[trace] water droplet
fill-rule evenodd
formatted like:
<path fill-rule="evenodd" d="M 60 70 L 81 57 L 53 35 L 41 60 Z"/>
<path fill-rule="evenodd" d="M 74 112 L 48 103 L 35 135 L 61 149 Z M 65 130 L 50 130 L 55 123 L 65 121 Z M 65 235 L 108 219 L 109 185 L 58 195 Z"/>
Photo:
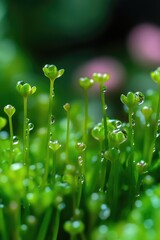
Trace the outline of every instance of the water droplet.
<path fill-rule="evenodd" d="M 50 132 L 49 137 L 49 138 L 52 142 L 52 134 L 53 136 L 52 132 Z"/>
<path fill-rule="evenodd" d="M 135 126 L 135 121 L 132 117 L 132 126 Z"/>
<path fill-rule="evenodd" d="M 52 114 L 51 116 L 51 125 L 54 124 L 55 120 L 55 118 Z"/>
<path fill-rule="evenodd" d="M 19 140 L 17 136 L 13 136 L 13 144 L 15 145 L 19 143 Z"/>
<path fill-rule="evenodd" d="M 105 109 L 106 111 L 108 107 L 106 106 L 108 105 L 105 105 Z"/>
<path fill-rule="evenodd" d="M 82 174 L 78 176 L 78 182 L 82 184 L 84 183 L 85 179 L 84 174 L 83 176 Z"/>
<path fill-rule="evenodd" d="M 135 94 L 138 98 L 138 103 L 139 105 L 143 103 L 144 101 L 144 94 L 143 96 L 142 92 L 136 92 Z"/>
<path fill-rule="evenodd" d="M 30 122 L 28 125 L 29 132 L 30 130 L 31 132 L 34 128 L 34 124 Z"/>
<path fill-rule="evenodd" d="M 26 124 L 28 124 L 30 120 L 28 117 L 26 120 Z"/>
<path fill-rule="evenodd" d="M 126 140 L 128 135 L 126 130 L 121 130 L 124 135 L 125 139 L 126 137 Z"/>
<path fill-rule="evenodd" d="M 52 92 L 52 97 L 56 96 L 55 95 L 54 88 Z"/>
<path fill-rule="evenodd" d="M 81 167 L 83 164 L 83 160 L 82 156 L 78 156 L 78 162 Z"/>
<path fill-rule="evenodd" d="M 118 120 L 116 122 L 116 128 L 121 128 L 122 124 L 122 122 Z"/>
<path fill-rule="evenodd" d="M 103 87 L 103 93 L 106 93 L 107 88 L 104 86 Z"/>

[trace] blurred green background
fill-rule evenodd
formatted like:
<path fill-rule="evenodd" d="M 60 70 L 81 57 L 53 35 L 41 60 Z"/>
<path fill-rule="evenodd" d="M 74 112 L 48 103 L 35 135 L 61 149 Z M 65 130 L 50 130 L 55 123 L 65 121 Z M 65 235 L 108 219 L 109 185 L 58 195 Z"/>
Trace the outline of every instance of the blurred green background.
<path fill-rule="evenodd" d="M 63 104 L 82 97 L 82 91 L 78 85 L 78 78 L 86 76 L 91 77 L 93 72 L 109 72 L 112 78 L 108 84 L 107 96 L 110 107 L 110 115 L 118 115 L 117 107 L 120 103 L 119 98 L 120 94 L 129 91 L 142 91 L 145 93 L 147 89 L 155 87 L 150 78 L 150 71 L 156 68 L 160 62 L 160 20 L 159 16 L 160 6 L 160 1 L 156 0 L 136 0 L 132 1 L 126 0 L 50 0 L 43 1 L 31 0 L 26 1 L 22 0 L 0 0 L 0 109 L 0 115 L 4 116 L 3 107 L 7 104 L 13 104 L 19 112 L 22 106 L 20 97 L 15 89 L 17 81 L 25 81 L 37 86 L 37 95 L 30 100 L 30 111 L 37 112 L 37 103 L 39 100 L 39 108 L 45 109 L 46 98 L 44 93 L 47 93 L 49 82 L 43 75 L 42 68 L 46 63 L 53 63 L 59 68 L 65 68 L 65 75 L 60 79 L 56 81 L 56 100 L 60 108 Z M 96 102 L 97 88 L 91 90 L 91 102 Z M 62 115 L 62 111 L 56 108 L 57 114 Z"/>

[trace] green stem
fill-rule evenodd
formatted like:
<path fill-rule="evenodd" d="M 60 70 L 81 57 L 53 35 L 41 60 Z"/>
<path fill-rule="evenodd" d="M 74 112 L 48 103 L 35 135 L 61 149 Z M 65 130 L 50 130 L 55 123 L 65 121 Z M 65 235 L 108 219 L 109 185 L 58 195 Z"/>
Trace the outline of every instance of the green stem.
<path fill-rule="evenodd" d="M 69 161 L 69 140 L 70 126 L 70 110 L 68 110 L 67 113 L 67 125 L 66 140 L 66 162 L 68 165 Z"/>
<path fill-rule="evenodd" d="M 27 99 L 28 101 L 27 97 L 24 97 L 24 116 L 23 121 L 24 119 L 23 128 L 23 156 L 24 154 L 23 158 L 24 156 L 23 162 L 24 160 L 24 165 L 25 165 L 29 164 L 26 162 L 28 161 L 27 157 L 28 153 L 26 152 L 28 152 L 27 145 L 27 133 L 28 129 L 27 124 Z"/>
<path fill-rule="evenodd" d="M 84 131 L 83 140 L 84 144 L 88 145 L 87 144 L 87 139 L 88 133 L 87 135 L 88 121 L 88 90 L 85 90 L 85 111 L 84 126 Z"/>
<path fill-rule="evenodd" d="M 47 235 L 47 231 L 51 218 L 52 214 L 52 210 L 53 209 L 49 208 L 48 209 L 45 213 L 45 215 L 41 225 L 40 229 L 38 233 L 38 235 L 36 239 L 39 240 L 45 240 Z"/>
<path fill-rule="evenodd" d="M 134 137 L 133 122 L 133 110 L 131 109 L 129 109 L 129 137 L 130 141 L 131 153 L 133 151 L 134 143 Z"/>
<path fill-rule="evenodd" d="M 49 166 L 50 152 L 48 144 L 49 144 L 50 138 L 51 127 L 52 115 L 53 102 L 54 92 L 54 80 L 50 79 L 50 86 L 49 101 L 48 119 L 47 137 L 46 142 L 47 146 L 46 147 L 46 155 L 45 168 L 45 172 L 44 177 L 43 184 L 46 185 L 48 176 Z"/>
<path fill-rule="evenodd" d="M 0 207 L 0 229 L 1 235 L 3 240 L 7 240 L 8 239 L 7 232 L 4 219 L 3 209 L 4 208 Z"/>
<path fill-rule="evenodd" d="M 60 211 L 57 207 L 57 212 L 56 213 L 54 225 L 53 232 L 52 240 L 57 240 L 59 228 L 60 220 Z"/>
<path fill-rule="evenodd" d="M 103 118 L 104 126 L 104 137 L 105 135 L 104 144 L 104 150 L 105 152 L 108 148 L 108 133 L 107 118 L 107 114 L 106 109 L 107 111 L 107 106 L 105 102 L 105 89 L 104 91 L 105 86 L 101 85 L 100 86 L 101 99 L 102 107 Z M 104 179 L 103 183 L 104 182 L 102 190 L 104 191 L 106 190 L 106 186 L 109 178 L 110 172 L 110 164 L 108 160 L 107 160 L 105 165 L 104 168 Z"/>
<path fill-rule="evenodd" d="M 101 101 L 102 107 L 103 118 L 104 126 L 104 132 L 105 138 L 104 142 L 105 142 L 104 150 L 107 150 L 108 146 L 108 137 L 107 122 L 107 112 L 106 114 L 107 107 L 105 101 L 105 94 L 104 87 L 105 86 L 101 85 L 100 86 Z"/>
<path fill-rule="evenodd" d="M 158 102 L 156 114 L 155 125 L 153 136 L 153 138 L 150 150 L 148 164 L 150 167 L 152 159 L 155 146 L 156 140 L 156 136 L 158 127 L 158 123 L 160 110 L 160 84 L 158 87 Z"/>
<path fill-rule="evenodd" d="M 13 130 L 12 117 L 7 118 L 9 119 L 9 123 L 10 135 L 10 162 L 12 165 L 13 157 Z"/>

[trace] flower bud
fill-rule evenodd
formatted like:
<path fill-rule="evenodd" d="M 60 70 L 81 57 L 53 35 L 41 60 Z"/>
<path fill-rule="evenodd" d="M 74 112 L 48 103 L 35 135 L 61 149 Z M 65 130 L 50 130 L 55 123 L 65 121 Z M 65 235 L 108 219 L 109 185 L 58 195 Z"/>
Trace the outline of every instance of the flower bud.
<path fill-rule="evenodd" d="M 23 81 L 19 81 L 17 84 L 16 88 L 19 93 L 24 97 L 27 97 L 35 93 L 36 91 L 36 87 L 35 86 L 31 87 L 30 84 L 22 82 Z"/>
<path fill-rule="evenodd" d="M 81 87 L 85 90 L 86 90 L 93 86 L 94 82 L 93 79 L 87 78 L 89 77 L 83 77 L 85 78 L 80 78 L 79 83 Z"/>
<path fill-rule="evenodd" d="M 93 76 L 93 80 L 101 85 L 102 85 L 109 80 L 110 76 L 110 75 L 106 73 L 104 74 L 98 73 L 94 73 Z"/>
<path fill-rule="evenodd" d="M 67 103 L 63 105 L 64 110 L 67 112 L 71 109 L 71 105 L 68 103 Z"/>
<path fill-rule="evenodd" d="M 43 68 L 44 75 L 51 80 L 55 80 L 57 78 L 61 77 L 63 75 L 64 71 L 64 69 L 60 69 L 59 71 L 55 65 L 52 65 L 46 64 Z"/>
<path fill-rule="evenodd" d="M 159 85 L 160 83 L 160 67 L 158 67 L 155 71 L 151 72 L 151 77 L 154 82 Z"/>
<path fill-rule="evenodd" d="M 98 123 L 92 130 L 91 133 L 93 137 L 94 138 L 99 141 L 103 141 L 105 137 L 104 132 L 104 125 L 102 123 Z"/>
<path fill-rule="evenodd" d="M 55 153 L 61 146 L 61 144 L 56 140 L 54 141 L 49 141 L 49 148 L 53 150 Z"/>
<path fill-rule="evenodd" d="M 126 96 L 123 94 L 122 93 L 120 98 L 122 103 L 124 104 L 129 108 L 134 108 L 134 107 L 142 102 L 140 95 L 139 94 L 141 93 L 138 93 L 128 92 Z"/>
<path fill-rule="evenodd" d="M 10 105 L 6 105 L 4 108 L 4 112 L 6 113 L 8 117 L 12 117 L 15 112 L 16 111 L 14 106 Z"/>

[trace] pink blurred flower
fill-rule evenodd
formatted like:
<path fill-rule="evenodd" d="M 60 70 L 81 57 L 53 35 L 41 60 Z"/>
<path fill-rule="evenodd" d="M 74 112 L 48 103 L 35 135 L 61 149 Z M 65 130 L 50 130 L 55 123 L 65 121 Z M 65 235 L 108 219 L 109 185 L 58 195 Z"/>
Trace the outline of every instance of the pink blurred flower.
<path fill-rule="evenodd" d="M 129 34 L 127 42 L 129 51 L 132 57 L 137 61 L 142 64 L 152 66 L 156 66 L 160 64 L 160 29 L 158 26 L 145 23 L 147 24 L 142 24 L 135 27 Z"/>
<path fill-rule="evenodd" d="M 115 59 L 110 57 L 106 57 L 102 56 L 103 57 L 98 57 L 91 60 L 85 63 L 78 68 L 75 72 L 74 76 L 73 76 L 76 81 L 81 77 L 87 77 L 85 76 L 92 78 L 93 73 L 107 73 L 110 75 L 110 79 L 109 80 L 106 84 L 108 92 L 112 92 L 116 91 L 120 88 L 122 88 L 124 83 L 125 77 L 125 70 L 123 66 L 119 61 Z M 97 83 L 95 83 L 93 87 L 91 87 L 90 91 L 95 92 L 100 89 Z"/>

